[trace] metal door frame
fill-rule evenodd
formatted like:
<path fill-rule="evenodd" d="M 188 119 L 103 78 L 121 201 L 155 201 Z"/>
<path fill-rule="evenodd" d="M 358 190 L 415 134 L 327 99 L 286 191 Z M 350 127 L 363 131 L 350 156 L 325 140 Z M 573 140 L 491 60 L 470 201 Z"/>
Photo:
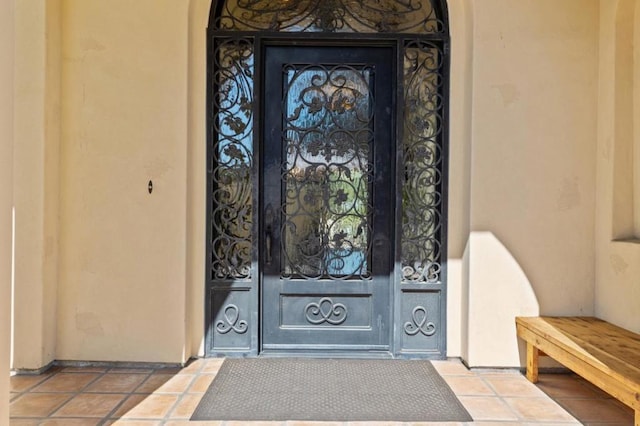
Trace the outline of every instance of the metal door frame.
<path fill-rule="evenodd" d="M 205 288 L 205 356 L 258 356 L 261 352 L 260 335 L 261 281 L 258 260 L 260 256 L 258 239 L 261 224 L 259 199 L 261 146 L 262 79 L 263 47 L 268 44 L 294 45 L 318 43 L 345 46 L 372 45 L 395 45 L 397 56 L 396 65 L 404 64 L 404 47 L 421 43 L 436 47 L 442 56 L 438 74 L 440 81 L 439 95 L 443 106 L 438 110 L 439 118 L 443 123 L 438 138 L 440 146 L 440 187 L 439 228 L 434 238 L 438 241 L 440 269 L 438 283 L 402 282 L 401 272 L 402 264 L 400 259 L 402 227 L 400 214 L 395 215 L 394 265 L 390 291 L 390 300 L 392 304 L 392 357 L 441 359 L 446 357 L 447 228 L 448 172 L 449 39 L 448 24 L 445 18 L 445 32 L 436 34 L 368 33 L 348 33 L 348 41 L 341 33 L 303 33 L 260 31 L 225 31 L 209 26 L 207 38 L 207 254 Z M 250 250 L 251 264 L 249 273 L 243 277 L 214 276 L 212 269 L 214 206 L 212 178 L 214 174 L 213 143 L 215 136 L 214 126 L 216 86 L 216 46 L 224 42 L 244 44 L 253 52 L 253 118 L 252 183 L 253 215 L 250 226 L 253 239 Z M 395 147 L 396 190 L 401 193 L 405 166 L 402 150 L 397 147 L 402 139 L 403 107 L 403 66 L 397 66 L 396 115 Z M 438 305 L 439 315 L 437 319 L 438 335 L 432 348 L 406 345 L 407 336 L 428 336 L 431 331 L 431 318 L 427 318 L 427 298 Z M 395 210 L 399 213 L 402 208 L 402 197 L 397 196 Z M 212 5 L 212 16 L 216 13 Z"/>

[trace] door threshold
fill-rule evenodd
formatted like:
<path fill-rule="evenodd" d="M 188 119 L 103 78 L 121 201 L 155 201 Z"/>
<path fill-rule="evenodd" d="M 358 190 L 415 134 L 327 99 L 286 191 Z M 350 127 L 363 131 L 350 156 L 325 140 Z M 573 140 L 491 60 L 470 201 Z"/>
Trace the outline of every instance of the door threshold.
<path fill-rule="evenodd" d="M 259 353 L 258 357 L 285 358 L 316 358 L 325 359 L 329 358 L 344 359 L 393 359 L 394 357 L 392 353 L 388 352 L 373 352 L 339 351 L 321 352 L 299 351 L 266 350 Z"/>

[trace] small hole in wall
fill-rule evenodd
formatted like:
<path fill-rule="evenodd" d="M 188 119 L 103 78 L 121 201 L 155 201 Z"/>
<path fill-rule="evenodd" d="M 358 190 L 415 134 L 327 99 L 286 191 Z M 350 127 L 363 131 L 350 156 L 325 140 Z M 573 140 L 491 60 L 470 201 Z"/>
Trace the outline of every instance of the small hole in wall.
<path fill-rule="evenodd" d="M 148 190 L 149 194 L 151 194 L 153 190 L 153 182 L 150 180 L 149 179 L 148 186 Z"/>

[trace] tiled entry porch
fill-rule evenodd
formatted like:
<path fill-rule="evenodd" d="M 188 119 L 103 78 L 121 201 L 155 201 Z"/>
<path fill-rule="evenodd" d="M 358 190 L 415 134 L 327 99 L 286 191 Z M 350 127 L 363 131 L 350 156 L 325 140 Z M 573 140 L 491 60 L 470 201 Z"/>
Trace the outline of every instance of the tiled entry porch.
<path fill-rule="evenodd" d="M 410 424 L 382 422 L 378 423 L 364 422 L 335 423 L 331 422 L 188 422 L 189 418 L 220 367 L 223 359 L 199 359 L 181 369 L 55 368 L 39 376 L 15 376 L 11 378 L 11 425 L 88 425 L 210 425 L 233 426 L 239 425 L 298 426 L 361 426 L 368 424 L 379 426 L 397 426 Z M 633 414 L 631 410 L 575 375 L 567 374 L 542 374 L 538 386 L 531 384 L 517 371 L 476 370 L 468 371 L 458 360 L 433 362 L 436 368 L 456 394 L 474 419 L 473 425 L 562 425 L 579 424 L 607 426 L 620 425 L 633 425 Z"/>

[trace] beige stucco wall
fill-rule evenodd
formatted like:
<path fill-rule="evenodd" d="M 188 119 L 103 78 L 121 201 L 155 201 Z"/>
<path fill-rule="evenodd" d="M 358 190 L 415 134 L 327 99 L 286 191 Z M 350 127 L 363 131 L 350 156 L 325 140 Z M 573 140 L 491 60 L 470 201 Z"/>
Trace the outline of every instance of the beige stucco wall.
<path fill-rule="evenodd" d="M 466 329 L 464 316 L 467 311 L 466 287 L 468 280 L 463 260 L 470 228 L 471 147 L 472 133 L 472 102 L 474 26 L 472 0 L 449 1 L 450 29 L 452 44 L 451 54 L 450 111 L 450 121 L 457 124 L 450 126 L 450 149 L 449 212 L 448 223 L 449 227 L 447 305 L 447 352 L 449 357 L 459 357 L 463 352 L 462 342 L 466 342 L 466 335 L 462 335 Z"/>
<path fill-rule="evenodd" d="M 189 354 L 193 356 L 204 354 L 204 311 L 203 306 L 205 295 L 204 281 L 206 240 L 202 237 L 206 234 L 206 160 L 205 127 L 206 117 L 205 113 L 206 91 L 206 56 L 202 53 L 206 51 L 206 30 L 211 0 L 190 0 L 189 13 L 188 105 L 187 200 L 187 307 L 187 330 Z"/>
<path fill-rule="evenodd" d="M 38 50 L 21 58 L 26 76 L 35 77 L 36 89 L 20 97 L 22 120 L 36 120 L 36 130 L 21 124 L 18 130 L 32 141 L 31 148 L 22 147 L 21 163 L 36 173 L 20 177 L 20 200 L 34 209 L 27 235 L 34 236 L 35 256 L 25 258 L 19 286 L 29 297 L 19 303 L 22 310 L 30 306 L 36 319 L 19 318 L 25 347 L 44 347 L 27 366 L 55 359 L 178 362 L 203 353 L 205 228 L 205 30 L 210 0 L 64 0 L 45 9 L 38 0 L 25 0 L 26 7 L 34 7 L 33 17 L 19 22 L 18 34 L 28 35 Z M 521 362 L 512 317 L 518 314 L 590 314 L 594 313 L 595 253 L 595 163 L 598 134 L 598 0 L 451 0 L 449 4 L 452 34 L 449 241 L 448 355 L 461 356 L 472 366 L 516 366 Z M 55 41 L 56 13 L 60 21 L 60 53 L 56 53 Z M 56 121 L 56 89 L 61 91 L 61 119 Z M 59 89 L 51 81 L 60 69 Z M 146 192 L 149 179 L 155 184 L 153 194 Z M 26 187 L 35 193 L 35 200 L 22 192 Z"/>
<path fill-rule="evenodd" d="M 112 0 L 108 1 L 64 0 L 62 11 L 63 28 L 62 39 L 62 128 L 60 194 L 60 278 L 58 312 L 57 359 L 82 360 L 182 362 L 192 353 L 186 348 L 186 287 L 188 92 L 188 2 L 168 0 Z M 147 190 L 150 179 L 154 183 L 152 195 Z"/>
<path fill-rule="evenodd" d="M 15 316 L 14 367 L 20 369 L 37 369 L 53 361 L 55 357 L 58 250 L 58 203 L 59 199 L 58 178 L 60 123 L 60 1 L 23 0 L 16 3 L 16 46 L 20 54 L 16 56 L 15 73 L 15 134 L 14 161 L 17 165 L 14 178 L 14 199 L 16 219 L 16 260 L 15 267 L 16 281 L 20 283 L 15 292 L 16 307 Z"/>
<path fill-rule="evenodd" d="M 473 2 L 473 52 L 470 222 L 471 234 L 468 240 L 465 294 L 468 305 L 463 356 L 471 366 L 515 366 L 521 364 L 513 321 L 514 315 L 588 315 L 593 313 L 594 295 L 594 219 L 596 126 L 597 116 L 598 1 L 570 0 L 559 2 L 555 0 L 478 0 Z"/>
<path fill-rule="evenodd" d="M 640 173 L 640 163 L 633 163 L 640 150 L 640 54 L 640 2 L 633 0 L 600 2 L 600 53 L 599 70 L 600 74 L 597 167 L 597 188 L 596 233 L 597 245 L 596 268 L 597 274 L 596 285 L 595 310 L 598 317 L 640 333 L 640 245 L 634 225 L 634 216 L 640 212 L 634 210 L 634 197 L 640 188 L 634 188 L 634 175 Z"/>
<path fill-rule="evenodd" d="M 14 108 L 13 104 L 14 76 L 14 6 L 12 0 L 1 0 L 0 6 L 0 58 L 4 58 L 0 62 L 0 425 L 9 425 L 9 376 L 11 320 L 11 273 L 12 243 L 13 173 L 13 124 Z"/>

